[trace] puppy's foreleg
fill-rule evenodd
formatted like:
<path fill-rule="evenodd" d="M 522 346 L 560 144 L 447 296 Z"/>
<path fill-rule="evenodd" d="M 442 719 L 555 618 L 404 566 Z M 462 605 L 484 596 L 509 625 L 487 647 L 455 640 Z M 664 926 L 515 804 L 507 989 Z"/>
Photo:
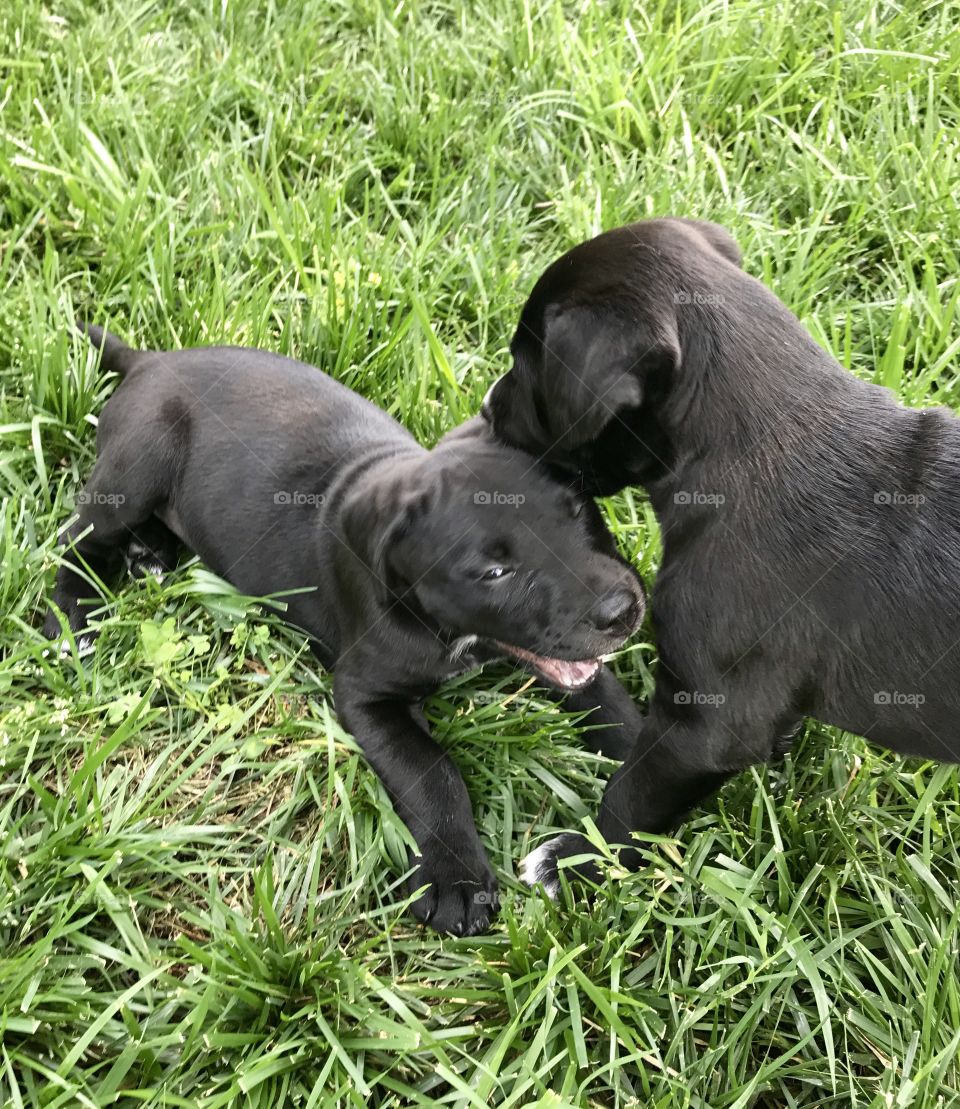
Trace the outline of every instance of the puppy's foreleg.
<path fill-rule="evenodd" d="M 612 844 L 630 844 L 632 832 L 666 833 L 677 827 L 695 807 L 718 790 L 729 777 L 757 760 L 745 757 L 732 765 L 724 758 L 720 765 L 712 752 L 717 743 L 704 726 L 700 728 L 674 722 L 660 723 L 662 718 L 653 716 L 643 731 L 628 759 L 612 776 L 604 792 L 597 826 L 606 841 Z M 640 859 L 629 847 L 619 858 L 628 866 L 635 865 Z"/>
<path fill-rule="evenodd" d="M 411 705 L 395 699 L 375 699 L 354 692 L 338 671 L 334 683 L 334 696 L 339 718 L 352 733 L 389 793 L 395 809 L 412 833 L 418 847 L 410 890 L 428 887 L 411 906 L 416 917 L 437 930 L 463 936 L 485 931 L 497 908 L 497 883 L 474 823 L 469 797 L 458 769 L 417 719 Z"/>
<path fill-rule="evenodd" d="M 639 867 L 642 858 L 632 839 L 633 832 L 665 833 L 676 827 L 695 807 L 715 792 L 733 774 L 769 757 L 773 741 L 773 728 L 758 729 L 765 738 L 758 744 L 742 741 L 719 719 L 679 717 L 653 710 L 645 720 L 638 738 L 624 764 L 613 775 L 604 793 L 597 825 L 603 839 L 610 845 L 623 845 L 618 860 L 629 868 Z M 562 859 L 597 853 L 591 844 L 580 833 L 566 833 L 538 846 L 522 863 L 521 875 L 528 884 L 542 884 L 553 898 L 559 891 L 559 864 Z M 572 867 L 573 874 L 597 882 L 601 871 L 592 862 L 579 862 Z"/>

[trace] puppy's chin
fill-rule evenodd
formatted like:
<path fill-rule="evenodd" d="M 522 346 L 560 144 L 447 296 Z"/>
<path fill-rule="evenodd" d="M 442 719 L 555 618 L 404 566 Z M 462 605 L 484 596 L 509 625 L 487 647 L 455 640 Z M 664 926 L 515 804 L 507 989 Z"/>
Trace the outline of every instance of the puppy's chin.
<path fill-rule="evenodd" d="M 613 496 L 625 489 L 631 484 L 611 477 L 605 478 L 601 476 L 584 479 L 580 491 L 586 495 L 595 498 L 604 498 Z"/>
<path fill-rule="evenodd" d="M 622 456 L 616 455 L 620 467 L 616 473 L 611 468 L 595 464 L 592 451 L 588 448 L 574 455 L 555 457 L 547 456 L 547 465 L 555 479 L 567 485 L 580 494 L 596 498 L 614 495 L 632 483 L 629 478 L 625 479 Z"/>
<path fill-rule="evenodd" d="M 624 479 L 623 460 L 620 454 L 616 456 L 620 471 L 615 473 L 601 465 L 596 465 L 593 460 L 593 453 L 588 445 L 585 449 L 569 454 L 547 448 L 539 454 L 552 479 L 579 494 L 596 498 L 614 495 L 631 482 Z"/>

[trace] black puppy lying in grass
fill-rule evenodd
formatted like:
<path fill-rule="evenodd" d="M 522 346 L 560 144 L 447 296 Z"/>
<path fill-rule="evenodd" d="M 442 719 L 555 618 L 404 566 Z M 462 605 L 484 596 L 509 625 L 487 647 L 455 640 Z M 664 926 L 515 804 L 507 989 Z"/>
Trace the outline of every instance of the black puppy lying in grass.
<path fill-rule="evenodd" d="M 320 660 L 333 670 L 336 709 L 381 778 L 419 848 L 411 888 L 429 887 L 413 904 L 416 916 L 441 931 L 467 935 L 485 929 L 496 909 L 496 881 L 475 827 L 465 786 L 455 766 L 431 738 L 419 704 L 446 679 L 501 655 L 519 659 L 560 691 L 571 691 L 570 708 L 591 713 L 595 748 L 621 759 L 639 724 L 629 698 L 598 658 L 621 645 L 642 619 L 644 600 L 638 576 L 618 555 L 593 503 L 551 480 L 530 457 L 495 442 L 481 419 L 469 422 L 428 453 L 388 415 L 312 367 L 270 353 L 238 348 L 205 348 L 164 353 L 135 351 L 97 326 L 84 328 L 102 352 L 102 366 L 124 379 L 100 415 L 95 470 L 78 499 L 78 518 L 65 532 L 66 551 L 44 630 L 52 638 L 62 634 L 60 612 L 76 634 L 85 631 L 88 604 L 96 595 L 84 566 L 103 580 L 119 569 L 128 548 L 137 567 L 170 566 L 181 542 L 245 593 L 258 596 L 310 587 L 288 599 L 288 620 L 306 631 Z"/>
<path fill-rule="evenodd" d="M 954 762 L 960 751 L 960 425 L 945 409 L 906 410 L 888 390 L 857 379 L 826 353 L 776 297 L 740 268 L 740 249 L 722 227 L 694 221 L 660 218 L 611 231 L 573 249 L 545 270 L 526 304 L 512 346 L 514 366 L 489 392 L 483 409 L 502 439 L 579 475 L 586 489 L 606 494 L 636 482 L 647 487 L 663 533 L 663 556 L 650 607 L 661 660 L 654 695 L 637 746 L 606 787 L 598 828 L 609 843 L 629 843 L 631 831 L 665 831 L 736 771 L 769 758 L 811 716 L 904 753 Z M 527 860 L 526 876 L 557 892 L 557 859 L 591 852 L 585 838 L 570 833 L 546 843 Z"/>

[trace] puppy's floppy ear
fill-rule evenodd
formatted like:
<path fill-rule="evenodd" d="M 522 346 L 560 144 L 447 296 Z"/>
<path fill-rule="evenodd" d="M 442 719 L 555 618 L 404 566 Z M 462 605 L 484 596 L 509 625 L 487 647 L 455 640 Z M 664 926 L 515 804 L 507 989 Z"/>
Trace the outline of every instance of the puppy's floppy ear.
<path fill-rule="evenodd" d="M 417 467 L 398 463 L 398 468 L 388 478 L 363 482 L 349 494 L 343 505 L 341 520 L 344 538 L 348 546 L 374 578 L 374 587 L 380 603 L 389 604 L 409 585 L 401 549 L 406 538 L 414 531 L 416 523 L 428 511 L 433 499 L 433 488 L 423 485 Z"/>
<path fill-rule="evenodd" d="M 680 348 L 674 312 L 645 307 L 643 312 L 652 319 L 629 319 L 602 306 L 577 305 L 566 307 L 561 305 L 548 307 L 544 321 L 543 362 L 549 393 L 543 404 L 543 415 L 557 445 L 568 451 L 596 438 L 606 425 L 623 410 L 640 407 L 651 375 L 674 370 L 680 361 Z"/>
<path fill-rule="evenodd" d="M 682 218 L 678 220 L 697 233 L 701 239 L 705 240 L 708 246 L 738 267 L 742 268 L 742 252 L 738 244 L 727 230 L 719 224 L 709 221 Z"/>

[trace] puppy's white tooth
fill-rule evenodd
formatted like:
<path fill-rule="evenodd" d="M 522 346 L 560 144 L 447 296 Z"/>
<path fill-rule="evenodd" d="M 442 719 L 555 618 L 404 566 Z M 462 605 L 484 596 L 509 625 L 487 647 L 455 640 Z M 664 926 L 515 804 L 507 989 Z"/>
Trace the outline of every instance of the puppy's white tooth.
<path fill-rule="evenodd" d="M 79 657 L 85 657 L 93 652 L 94 648 L 94 638 L 91 636 L 81 636 L 77 641 L 77 653 Z"/>
<path fill-rule="evenodd" d="M 531 887 L 538 884 L 542 885 L 550 900 L 557 900 L 560 890 L 560 884 L 557 870 L 555 845 L 558 841 L 554 839 L 543 844 L 530 853 L 521 861 L 520 872 L 521 881 Z"/>
<path fill-rule="evenodd" d="M 159 561 L 143 563 L 143 570 L 149 574 L 158 582 L 162 582 L 165 576 L 165 570 L 163 565 Z"/>

